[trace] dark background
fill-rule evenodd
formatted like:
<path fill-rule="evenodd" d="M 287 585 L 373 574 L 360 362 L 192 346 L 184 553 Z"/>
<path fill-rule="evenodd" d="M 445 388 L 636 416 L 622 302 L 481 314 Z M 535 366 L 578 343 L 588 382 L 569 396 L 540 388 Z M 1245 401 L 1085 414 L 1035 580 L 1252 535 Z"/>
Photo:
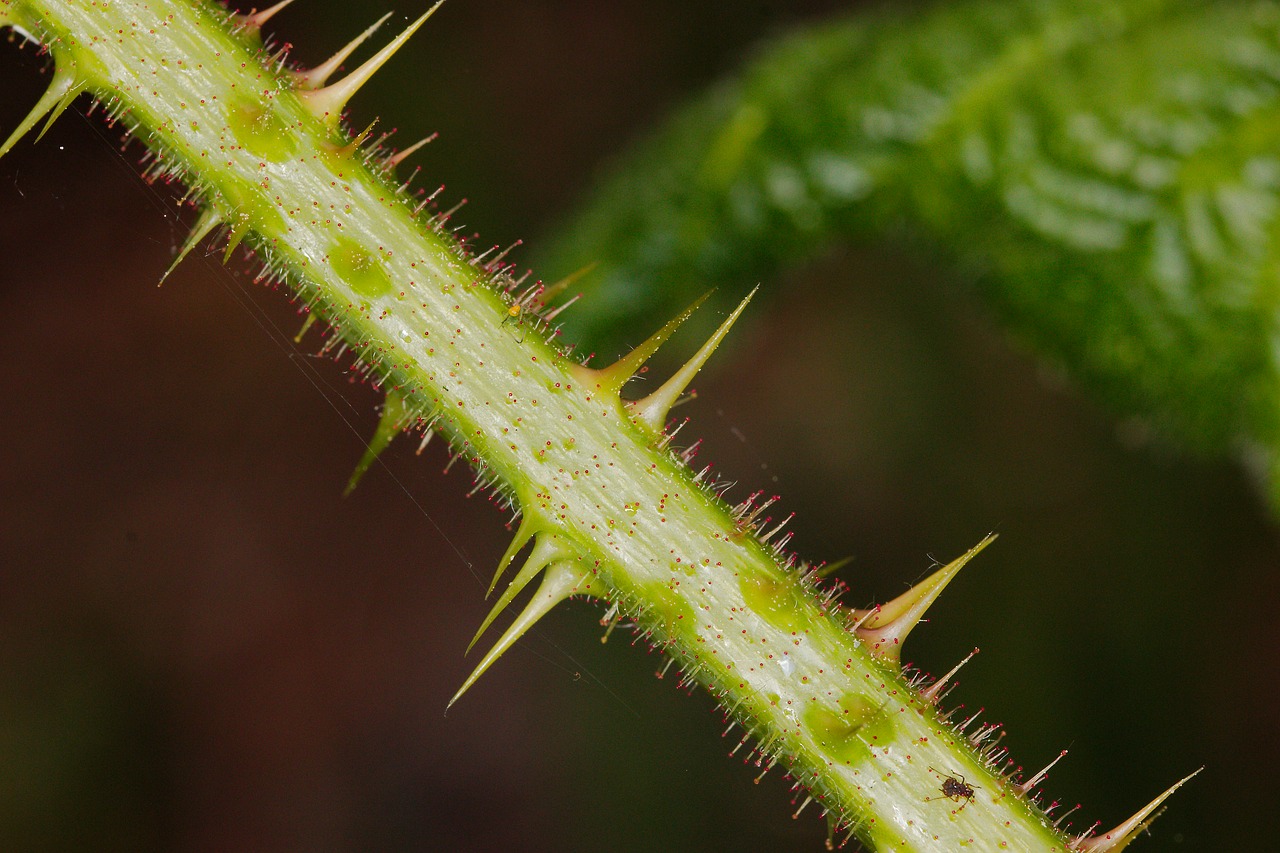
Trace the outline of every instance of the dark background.
<path fill-rule="evenodd" d="M 813 807 L 792 821 L 787 781 L 732 761 L 711 701 L 652 678 L 662 662 L 620 632 L 602 647 L 597 609 L 579 602 L 559 609 L 445 716 L 443 707 L 472 664 L 461 655 L 486 610 L 482 590 L 510 534 L 460 468 L 443 477 L 444 449 L 399 443 L 348 500 L 340 491 L 376 420 L 377 394 L 290 341 L 299 323 L 284 294 L 250 283 L 248 262 L 198 258 L 155 288 L 192 216 L 174 205 L 175 191 L 138 180 L 139 148 L 85 113 L 84 99 L 35 147 L 27 140 L 0 162 L 0 448 L 0 848 L 7 850 L 820 850 L 825 828 Z M 1002 536 L 952 585 L 905 655 L 935 673 L 981 646 L 952 699 L 1006 724 L 1013 755 L 1031 769 L 1069 747 L 1046 790 L 1078 810 L 1073 824 L 1116 823 L 1186 772 L 1207 765 L 1135 850 L 1267 850 L 1276 766 L 1277 530 L 1248 476 L 1236 464 L 1191 459 L 1114 420 L 1010 345 L 966 287 L 887 248 L 843 250 L 768 286 L 783 296 L 750 319 L 688 409 L 705 458 L 740 484 L 730 498 L 761 488 L 783 493 L 800 553 L 818 561 L 852 556 L 850 605 L 887 598 L 996 529 Z M 534 241 L 564 217 L 607 159 L 771 34 L 849 7 L 844 2 L 450 1 L 354 104 L 357 127 L 379 114 L 402 145 L 436 130 L 442 137 L 417 156 L 423 182 L 472 201 L 459 217 L 491 242 Z M 303 0 L 271 24 L 303 63 L 318 61 L 391 6 Z M 49 78 L 34 49 L 0 42 L 0 133 L 13 127 Z"/>

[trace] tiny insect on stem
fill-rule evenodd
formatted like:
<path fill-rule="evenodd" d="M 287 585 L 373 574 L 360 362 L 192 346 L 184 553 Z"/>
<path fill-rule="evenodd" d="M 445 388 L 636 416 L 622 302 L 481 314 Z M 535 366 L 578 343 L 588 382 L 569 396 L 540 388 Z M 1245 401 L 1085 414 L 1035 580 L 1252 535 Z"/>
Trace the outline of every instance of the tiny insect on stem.
<path fill-rule="evenodd" d="M 508 309 L 504 318 L 500 325 L 505 327 L 510 322 L 514 321 L 516 326 L 520 331 L 519 337 L 516 338 L 517 343 L 523 343 L 524 337 L 522 317 L 524 310 L 523 306 L 518 303 L 511 305 Z"/>
<path fill-rule="evenodd" d="M 961 803 L 960 808 L 955 811 L 956 815 L 960 812 L 970 803 L 974 801 L 976 786 L 970 785 L 962 774 L 954 773 L 948 773 L 944 774 L 931 767 L 928 769 L 936 775 L 944 776 L 940 790 L 942 797 L 926 797 L 924 801 L 928 802 L 937 799 L 947 799 L 957 803 Z"/>

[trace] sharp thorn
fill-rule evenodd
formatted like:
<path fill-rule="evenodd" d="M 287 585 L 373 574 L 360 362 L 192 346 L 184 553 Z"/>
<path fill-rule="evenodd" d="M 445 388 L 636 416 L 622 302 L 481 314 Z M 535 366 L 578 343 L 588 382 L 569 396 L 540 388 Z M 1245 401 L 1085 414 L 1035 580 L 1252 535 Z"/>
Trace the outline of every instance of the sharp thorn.
<path fill-rule="evenodd" d="M 897 598 L 870 611 L 854 611 L 862 620 L 856 632 L 870 647 L 873 654 L 895 663 L 899 660 L 902 643 L 923 617 L 925 613 L 949 583 L 968 562 L 997 537 L 993 532 L 967 552 Z"/>
<path fill-rule="evenodd" d="M 530 516 L 525 516 L 522 520 L 511 543 L 500 560 L 494 575 L 486 592 L 486 599 L 491 595 L 499 579 L 516 556 L 535 535 L 535 526 Z"/>
<path fill-rule="evenodd" d="M 330 146 L 329 150 L 335 158 L 341 158 L 352 157 L 358 152 L 361 146 L 372 134 L 373 128 L 379 123 L 376 117 L 365 129 L 341 146 Z"/>
<path fill-rule="evenodd" d="M 708 291 L 697 298 L 693 303 L 655 332 L 651 336 L 609 367 L 599 369 L 579 368 L 587 376 L 583 378 L 599 388 L 602 393 L 619 394 L 622 388 L 675 332 L 706 300 L 713 291 Z"/>
<path fill-rule="evenodd" d="M 297 95 L 312 113 L 331 127 L 336 127 L 348 100 L 390 59 L 442 4 L 444 0 L 440 0 L 375 55 L 338 82 L 319 88 L 300 91 Z"/>
<path fill-rule="evenodd" d="M 388 12 L 372 25 L 324 62 L 308 70 L 295 72 L 297 87 L 302 90 L 312 90 L 322 88 L 329 78 L 349 57 L 360 45 L 377 31 L 393 14 Z"/>
<path fill-rule="evenodd" d="M 553 563 L 545 572 L 541 585 L 527 605 L 493 647 L 480 662 L 446 706 L 446 711 L 455 704 L 489 667 L 538 621 L 556 605 L 570 597 L 582 581 L 591 576 L 589 572 L 580 572 L 570 563 Z"/>
<path fill-rule="evenodd" d="M 175 258 L 157 283 L 157 287 L 161 286 L 191 251 L 198 245 L 216 228 L 222 223 L 222 218 L 211 206 L 203 210 Z"/>
<path fill-rule="evenodd" d="M 1082 840 L 1075 848 L 1083 853 L 1115 853 L 1128 845 L 1154 818 L 1153 813 L 1177 790 L 1205 769 L 1201 767 L 1173 785 L 1128 819 L 1107 833 Z"/>
<path fill-rule="evenodd" d="M 231 229 L 223 257 L 223 264 L 228 263 L 234 251 L 252 227 L 248 216 L 243 214 L 239 216 L 237 224 Z"/>
<path fill-rule="evenodd" d="M 43 126 L 35 138 L 34 142 L 38 143 L 52 126 L 58 117 L 68 108 L 75 98 L 83 90 L 85 83 L 77 82 L 67 91 L 61 97 L 50 112 Z"/>
<path fill-rule="evenodd" d="M 645 425 L 655 432 L 660 431 L 671 409 L 726 336 L 735 322 L 758 290 L 757 285 L 740 303 L 696 353 L 670 378 L 659 389 L 642 399 L 629 404 L 635 421 Z"/>
<path fill-rule="evenodd" d="M 389 445 L 392 440 L 401 430 L 406 422 L 407 410 L 404 397 L 400 394 L 390 390 L 386 395 L 379 422 L 372 437 L 349 479 L 343 492 L 344 499 L 350 495 L 373 464 Z"/>
<path fill-rule="evenodd" d="M 525 563 L 489 612 L 466 649 L 466 653 L 470 651 L 496 618 L 527 585 L 539 573 L 553 562 L 564 560 L 573 555 L 554 534 L 542 534 L 537 537 L 533 548 Z"/>
<path fill-rule="evenodd" d="M 56 67 L 49 86 L 31 110 L 0 147 L 0 156 L 4 155 L 44 117 L 49 116 L 36 141 L 45 133 L 52 122 L 70 102 L 69 97 L 73 98 L 84 85 L 70 72 Z"/>

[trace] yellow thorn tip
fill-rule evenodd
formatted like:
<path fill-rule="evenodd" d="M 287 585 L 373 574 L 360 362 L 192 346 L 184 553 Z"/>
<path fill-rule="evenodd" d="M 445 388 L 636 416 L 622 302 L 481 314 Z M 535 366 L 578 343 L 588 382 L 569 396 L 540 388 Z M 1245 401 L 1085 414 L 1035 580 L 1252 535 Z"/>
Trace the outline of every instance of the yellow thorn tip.
<path fill-rule="evenodd" d="M 299 331 L 292 340 L 296 344 L 300 344 L 306 333 L 316 321 L 317 317 L 317 313 L 313 310 L 307 314 Z"/>
<path fill-rule="evenodd" d="M 599 262 L 593 261 L 546 287 L 539 297 L 545 304 L 565 290 L 574 283 L 595 270 Z M 700 304 L 701 300 L 696 304 Z"/>

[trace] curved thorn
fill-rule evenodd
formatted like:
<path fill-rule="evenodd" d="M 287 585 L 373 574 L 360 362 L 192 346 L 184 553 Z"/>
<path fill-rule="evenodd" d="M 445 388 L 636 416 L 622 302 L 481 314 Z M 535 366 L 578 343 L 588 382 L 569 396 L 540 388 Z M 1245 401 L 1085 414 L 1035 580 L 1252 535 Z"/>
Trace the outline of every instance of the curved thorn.
<path fill-rule="evenodd" d="M 49 114 L 49 119 L 37 137 L 36 142 L 47 131 L 50 125 L 66 107 L 83 86 L 70 71 L 56 68 L 49 86 L 29 113 L 0 146 L 0 156 L 4 155 L 44 117 Z"/>
<path fill-rule="evenodd" d="M 1153 813 L 1177 790 L 1205 769 L 1201 767 L 1173 785 L 1128 819 L 1107 833 L 1083 840 L 1075 848 L 1082 853 L 1116 853 L 1128 845 L 1154 818 Z"/>
<path fill-rule="evenodd" d="M 388 12 L 332 56 L 324 62 L 308 70 L 294 72 L 298 89 L 311 90 L 323 87 L 329 78 L 349 57 L 359 46 L 371 36 L 391 17 L 392 13 Z"/>
<path fill-rule="evenodd" d="M 869 611 L 854 611 L 855 615 L 861 617 L 860 625 L 854 632 L 870 646 L 872 653 L 883 659 L 896 663 L 900 658 L 901 645 L 944 589 L 965 565 L 997 537 L 993 532 L 964 554 L 894 600 Z"/>
<path fill-rule="evenodd" d="M 539 588 L 526 607 L 492 648 L 480 662 L 446 706 L 446 712 L 473 685 L 486 670 L 540 619 L 556 605 L 570 597 L 581 582 L 590 576 L 590 572 L 579 572 L 568 563 L 555 563 L 547 569 Z"/>
<path fill-rule="evenodd" d="M 191 231 L 173 261 L 157 283 L 157 287 L 161 286 L 192 250 L 199 244 L 216 228 L 222 223 L 222 218 L 211 206 L 202 211 Z"/>
<path fill-rule="evenodd" d="M 444 0 L 440 0 L 380 51 L 340 81 L 321 88 L 301 91 L 298 96 L 313 115 L 325 122 L 331 127 L 336 127 L 342 112 L 350 98 L 390 59 L 442 4 Z"/>
<path fill-rule="evenodd" d="M 642 399 L 628 404 L 636 421 L 647 426 L 655 432 L 660 432 L 670 410 L 725 337 L 758 290 L 757 285 L 740 303 L 696 353 L 671 377 L 656 391 Z"/>
<path fill-rule="evenodd" d="M 385 400 L 379 422 L 371 439 L 344 488 L 343 497 L 348 497 L 354 490 L 360 481 L 377 459 L 403 427 L 407 419 L 407 408 L 404 397 L 395 391 L 388 391 Z"/>
<path fill-rule="evenodd" d="M 525 563 L 489 612 L 463 654 L 468 653 L 500 613 L 506 609 L 514 598 L 545 568 L 552 563 L 573 556 L 558 540 L 554 534 L 538 535 L 535 545 Z"/>

